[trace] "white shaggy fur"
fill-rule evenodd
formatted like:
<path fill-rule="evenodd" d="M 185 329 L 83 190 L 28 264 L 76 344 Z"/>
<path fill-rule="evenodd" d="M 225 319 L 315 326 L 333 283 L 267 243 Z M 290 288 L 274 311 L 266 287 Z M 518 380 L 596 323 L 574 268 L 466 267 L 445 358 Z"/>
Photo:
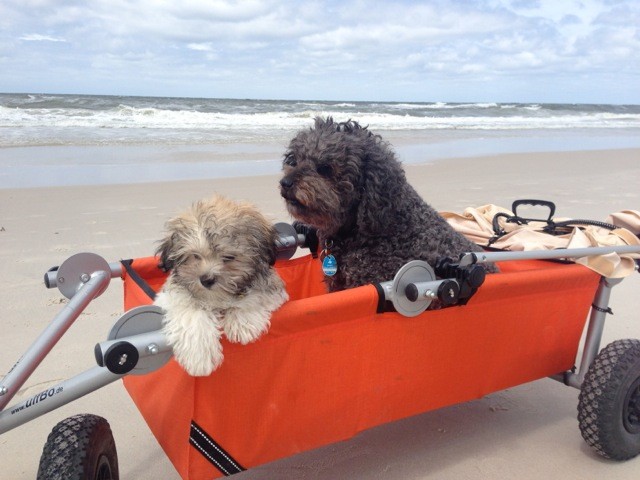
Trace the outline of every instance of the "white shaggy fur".
<path fill-rule="evenodd" d="M 256 340 L 269 330 L 271 314 L 289 299 L 284 289 L 275 285 L 275 295 L 265 295 L 260 292 L 246 295 L 237 306 L 222 310 L 206 308 L 194 302 L 193 298 L 185 290 L 175 289 L 168 286 L 156 296 L 155 303 L 165 311 L 163 330 L 173 350 L 176 360 L 191 376 L 207 376 L 221 365 L 223 360 L 223 352 L 220 340 L 223 333 L 230 342 L 246 345 Z M 282 280 L 276 277 L 275 283 Z"/>
<path fill-rule="evenodd" d="M 214 313 L 195 307 L 190 296 L 181 294 L 168 289 L 159 293 L 156 298 L 155 303 L 165 311 L 163 331 L 173 349 L 174 356 L 177 362 L 192 376 L 206 376 L 219 367 L 223 360 L 223 353 L 220 340 L 222 335 L 221 323 Z"/>
<path fill-rule="evenodd" d="M 223 356 L 221 340 L 223 333 L 230 342 L 245 344 L 255 341 L 268 330 L 272 313 L 288 299 L 284 284 L 272 267 L 275 260 L 275 229 L 254 207 L 217 196 L 209 201 L 197 202 L 191 209 L 167 223 L 167 234 L 158 250 L 161 268 L 171 272 L 161 292 L 156 296 L 155 303 L 165 311 L 163 330 L 173 350 L 176 361 L 192 376 L 207 376 L 222 364 Z"/>

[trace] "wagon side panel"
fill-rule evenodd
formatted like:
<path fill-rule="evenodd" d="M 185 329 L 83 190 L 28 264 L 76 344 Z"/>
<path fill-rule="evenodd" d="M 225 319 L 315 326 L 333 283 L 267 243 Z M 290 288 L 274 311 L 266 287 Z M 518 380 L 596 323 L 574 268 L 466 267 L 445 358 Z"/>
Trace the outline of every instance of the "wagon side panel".
<path fill-rule="evenodd" d="M 289 301 L 274 316 L 269 334 L 247 347 L 224 342 L 225 360 L 221 368 L 209 377 L 193 379 L 193 404 L 176 416 L 176 403 L 187 403 L 180 392 L 160 408 L 152 401 L 138 406 L 147 418 L 174 416 L 161 427 L 151 425 L 161 443 L 176 465 L 183 465 L 185 451 L 161 437 L 168 435 L 180 439 L 193 423 L 240 467 L 247 468 L 351 437 L 361 431 L 391 421 L 468 400 L 567 370 L 574 364 L 581 334 L 600 277 L 582 266 L 530 261 L 504 264 L 502 273 L 490 276 L 467 306 L 431 311 L 410 319 L 394 313 L 375 314 L 379 299 L 373 286 Z M 157 388 L 157 395 L 166 388 L 180 390 L 191 379 L 173 363 L 152 375 L 165 387 Z M 221 474 L 208 457 L 190 447 L 188 479 Z M 129 381 L 146 382 L 146 376 Z"/>

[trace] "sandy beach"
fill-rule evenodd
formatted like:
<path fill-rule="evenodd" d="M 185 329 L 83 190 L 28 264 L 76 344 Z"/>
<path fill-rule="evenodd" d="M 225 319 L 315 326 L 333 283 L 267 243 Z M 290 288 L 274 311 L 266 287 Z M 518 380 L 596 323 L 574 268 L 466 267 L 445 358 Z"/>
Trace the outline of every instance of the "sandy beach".
<path fill-rule="evenodd" d="M 237 475 L 237 479 L 505 479 L 522 478 L 637 479 L 640 457 L 624 463 L 607 461 L 594 454 L 581 438 L 576 419 L 578 391 L 548 378 L 468 402 L 378 427 L 346 441 L 264 465 Z M 277 190 L 278 175 L 157 183 L 15 189 L 0 189 L 0 303 L 3 307 L 0 341 L 0 374 L 5 374 L 61 307 L 61 293 L 43 287 L 43 273 L 73 254 L 86 251 L 96 253 L 110 261 L 152 255 L 166 220 L 195 200 L 217 193 L 254 202 L 273 221 L 290 221 Z M 640 149 L 524 153 L 453 159 L 406 167 L 408 178 L 421 195 L 438 210 L 461 211 L 466 207 L 492 203 L 507 207 L 518 198 L 539 198 L 556 202 L 558 216 L 604 220 L 608 214 L 625 209 L 640 209 Z M 120 381 L 0 436 L 0 477 L 9 480 L 35 479 L 41 450 L 52 427 L 63 418 L 79 413 L 93 413 L 108 418 L 117 443 L 121 479 L 178 479 L 178 475 L 151 434 Z M 23 387 L 12 404 L 95 365 L 94 344 L 105 339 L 112 324 L 122 315 L 122 290 L 116 278 L 106 293 L 90 305 Z M 634 274 L 614 289 L 611 306 L 615 315 L 609 317 L 602 345 L 619 338 L 640 338 L 637 297 L 640 286 L 640 275 Z"/>

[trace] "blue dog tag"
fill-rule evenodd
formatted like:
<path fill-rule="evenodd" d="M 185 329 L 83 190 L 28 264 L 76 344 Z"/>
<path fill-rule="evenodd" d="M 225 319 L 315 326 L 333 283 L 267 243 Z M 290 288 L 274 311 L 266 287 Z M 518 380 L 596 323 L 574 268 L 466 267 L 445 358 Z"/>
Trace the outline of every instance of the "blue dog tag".
<path fill-rule="evenodd" d="M 332 276 L 336 274 L 338 269 L 337 262 L 334 256 L 329 254 L 330 255 L 325 256 L 322 262 L 322 270 L 326 276 Z"/>

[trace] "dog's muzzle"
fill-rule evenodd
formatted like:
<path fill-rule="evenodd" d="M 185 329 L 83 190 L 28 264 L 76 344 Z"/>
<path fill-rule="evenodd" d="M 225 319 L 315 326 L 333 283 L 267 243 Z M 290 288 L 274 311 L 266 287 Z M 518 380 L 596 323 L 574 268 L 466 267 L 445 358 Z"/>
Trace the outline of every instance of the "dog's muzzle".
<path fill-rule="evenodd" d="M 291 205 L 299 208 L 304 206 L 296 197 L 293 191 L 294 182 L 289 176 L 285 176 L 280 180 L 281 192 L 281 196 Z"/>
<path fill-rule="evenodd" d="M 201 285 L 206 288 L 209 289 L 217 282 L 216 277 L 205 276 L 201 276 L 199 280 L 200 280 Z"/>
<path fill-rule="evenodd" d="M 280 184 L 283 190 L 287 190 L 291 188 L 294 184 L 293 180 L 288 176 L 284 176 L 280 181 Z"/>

